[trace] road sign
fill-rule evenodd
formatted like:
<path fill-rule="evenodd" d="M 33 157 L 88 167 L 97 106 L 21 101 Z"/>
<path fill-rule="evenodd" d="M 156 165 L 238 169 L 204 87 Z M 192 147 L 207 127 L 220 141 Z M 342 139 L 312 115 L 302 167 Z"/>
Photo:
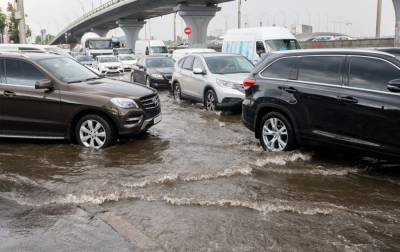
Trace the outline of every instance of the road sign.
<path fill-rule="evenodd" d="M 184 29 L 184 33 L 189 36 L 190 35 L 192 34 L 192 28 L 191 27 L 187 27 Z"/>

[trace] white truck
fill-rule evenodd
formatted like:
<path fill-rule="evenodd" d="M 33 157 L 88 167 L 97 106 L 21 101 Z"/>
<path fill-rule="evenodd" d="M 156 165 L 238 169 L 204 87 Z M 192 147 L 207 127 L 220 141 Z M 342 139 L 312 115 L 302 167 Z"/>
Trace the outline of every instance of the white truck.
<path fill-rule="evenodd" d="M 239 54 L 245 57 L 255 64 L 259 62 L 261 58 L 262 58 L 271 52 L 276 51 L 300 49 L 300 46 L 294 35 L 287 29 L 283 27 L 258 27 L 254 28 L 247 28 L 243 29 L 229 30 L 224 37 L 222 52 L 227 53 Z"/>
<path fill-rule="evenodd" d="M 137 42 L 136 40 L 135 51 L 135 55 L 138 56 L 150 55 L 161 56 L 165 55 L 166 57 L 168 54 L 168 49 L 165 44 L 162 40 L 138 40 Z"/>
<path fill-rule="evenodd" d="M 83 36 L 81 42 L 81 47 L 83 51 L 83 54 L 90 56 L 91 56 L 95 59 L 97 56 L 104 55 L 113 55 L 113 46 L 112 39 L 110 38 L 102 38 L 95 34 L 88 33 Z"/>

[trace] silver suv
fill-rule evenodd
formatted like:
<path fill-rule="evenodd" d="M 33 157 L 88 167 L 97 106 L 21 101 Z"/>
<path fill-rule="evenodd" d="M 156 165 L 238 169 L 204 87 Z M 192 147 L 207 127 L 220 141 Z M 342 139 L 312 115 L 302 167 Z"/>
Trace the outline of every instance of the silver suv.
<path fill-rule="evenodd" d="M 195 101 L 204 103 L 205 108 L 210 111 L 219 110 L 226 110 L 240 108 L 244 97 L 244 89 L 242 84 L 254 67 L 245 57 L 237 55 L 214 53 L 200 53 L 187 56 L 178 61 L 176 64 L 172 80 L 172 91 L 175 99 L 181 99 L 186 98 Z"/>

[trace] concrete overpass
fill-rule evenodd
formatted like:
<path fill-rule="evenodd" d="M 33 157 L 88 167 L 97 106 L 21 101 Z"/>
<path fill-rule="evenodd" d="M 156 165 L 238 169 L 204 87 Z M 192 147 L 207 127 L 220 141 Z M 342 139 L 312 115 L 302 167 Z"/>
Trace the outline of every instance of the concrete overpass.
<path fill-rule="evenodd" d="M 82 36 L 88 32 L 94 32 L 101 36 L 106 36 L 109 30 L 119 27 L 125 32 L 128 47 L 134 48 L 139 32 L 143 28 L 146 19 L 152 18 L 165 15 L 176 12 L 183 18 L 187 26 L 192 27 L 193 33 L 189 38 L 189 44 L 193 47 L 205 47 L 208 25 L 210 21 L 220 9 L 217 4 L 234 0 L 185 0 L 184 2 L 181 0 L 112 0 L 86 14 L 68 26 L 55 37 L 51 44 L 70 43 L 79 43 Z"/>

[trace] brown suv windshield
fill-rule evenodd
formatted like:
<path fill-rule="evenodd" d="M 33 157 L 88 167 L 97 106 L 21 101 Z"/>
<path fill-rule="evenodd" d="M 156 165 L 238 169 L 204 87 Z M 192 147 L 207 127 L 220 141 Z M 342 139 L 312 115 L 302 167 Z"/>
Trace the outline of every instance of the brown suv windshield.
<path fill-rule="evenodd" d="M 86 81 L 94 79 L 99 79 L 100 77 L 90 70 L 84 66 L 73 60 L 74 59 L 59 57 L 61 58 L 54 58 L 39 60 L 38 63 L 40 65 L 48 71 L 52 73 L 58 80 L 68 83 L 73 83 Z"/>

